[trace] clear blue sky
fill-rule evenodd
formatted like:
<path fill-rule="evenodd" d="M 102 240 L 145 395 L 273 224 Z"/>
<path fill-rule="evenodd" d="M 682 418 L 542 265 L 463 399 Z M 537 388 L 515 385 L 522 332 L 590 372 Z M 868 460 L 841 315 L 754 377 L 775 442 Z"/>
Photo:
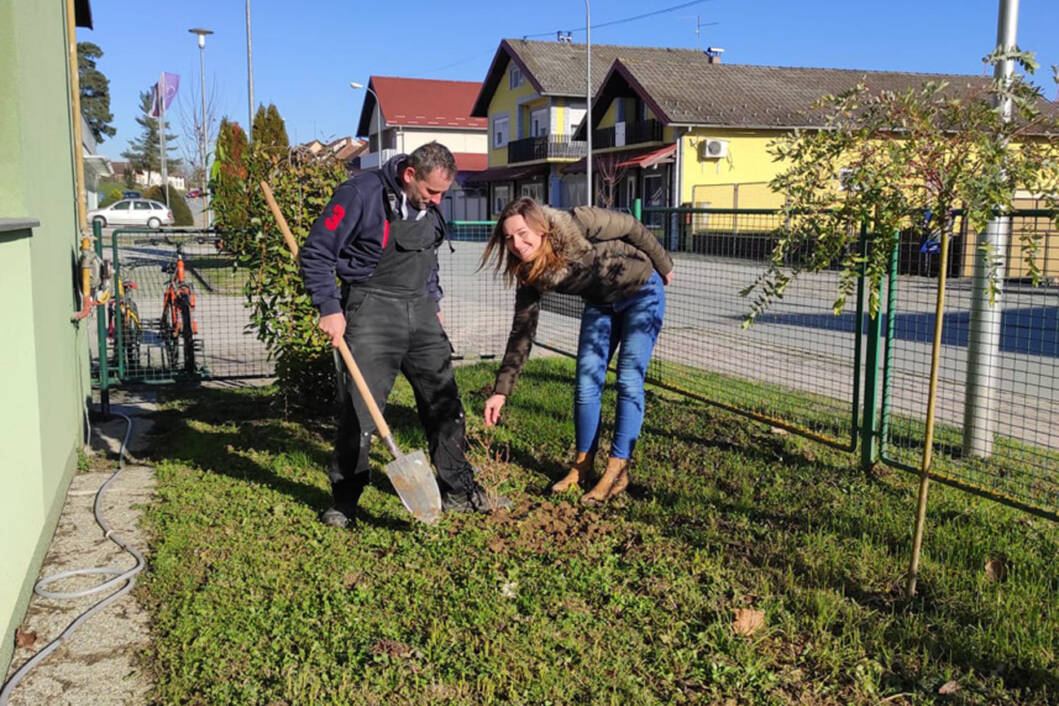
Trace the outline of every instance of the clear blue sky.
<path fill-rule="evenodd" d="M 277 104 L 293 143 L 352 135 L 364 96 L 349 87 L 350 80 L 365 83 L 372 74 L 459 80 L 482 80 L 501 38 L 538 34 L 573 29 L 575 42 L 584 42 L 585 9 L 583 0 L 536 0 L 532 2 L 351 2 L 347 0 L 251 0 L 255 102 Z M 886 2 L 757 0 L 709 0 L 671 12 L 608 27 L 596 26 L 678 5 L 688 0 L 592 0 L 592 43 L 693 48 L 710 45 L 724 47 L 726 63 L 981 74 L 981 60 L 996 44 L 997 0 L 890 0 Z M 247 123 L 247 67 L 244 0 L 181 0 L 163 3 L 125 3 L 97 0 L 91 4 L 96 30 L 78 29 L 78 40 L 96 42 L 105 53 L 98 66 L 110 79 L 111 105 L 117 134 L 101 145 L 101 152 L 115 160 L 137 134 L 138 92 L 153 84 L 163 70 L 181 75 L 180 101 L 190 110 L 190 84 L 199 85 L 199 52 L 191 26 L 214 30 L 206 45 L 207 95 L 214 93 L 218 115 Z M 1059 3 L 1055 0 L 1022 0 L 1019 15 L 1019 45 L 1035 52 L 1041 67 L 1035 78 L 1052 100 L 1056 97 L 1050 66 L 1059 63 Z M 178 106 L 171 109 L 171 132 L 181 133 Z M 707 25 L 696 38 L 696 19 Z"/>

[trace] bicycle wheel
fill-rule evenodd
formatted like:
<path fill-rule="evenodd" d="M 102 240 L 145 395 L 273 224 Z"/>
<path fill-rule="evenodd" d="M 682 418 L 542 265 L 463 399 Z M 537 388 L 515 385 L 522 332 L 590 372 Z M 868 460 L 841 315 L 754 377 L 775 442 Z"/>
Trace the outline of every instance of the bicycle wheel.
<path fill-rule="evenodd" d="M 184 372 L 190 375 L 195 373 L 195 358 L 194 335 L 191 314 L 190 296 L 186 291 L 182 291 L 177 297 L 176 304 L 181 320 L 181 336 L 183 340 Z"/>
<path fill-rule="evenodd" d="M 159 335 L 162 343 L 163 363 L 165 370 L 170 372 L 175 371 L 178 365 L 178 352 L 175 309 L 175 303 L 167 297 L 160 320 Z"/>
<path fill-rule="evenodd" d="M 127 374 L 141 371 L 140 357 L 142 338 L 142 328 L 136 304 L 131 298 L 126 297 L 122 335 L 125 358 L 125 369 Z"/>

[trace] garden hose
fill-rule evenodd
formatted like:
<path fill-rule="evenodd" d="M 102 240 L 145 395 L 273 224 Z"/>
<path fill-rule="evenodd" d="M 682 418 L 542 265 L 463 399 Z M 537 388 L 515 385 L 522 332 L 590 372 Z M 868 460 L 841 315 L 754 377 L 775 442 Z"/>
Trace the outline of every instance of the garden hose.
<path fill-rule="evenodd" d="M 124 582 L 124 586 L 96 603 L 79 615 L 55 638 L 20 667 L 4 685 L 0 693 L 0 706 L 7 706 L 11 693 L 24 676 L 51 653 L 89 617 L 130 591 L 135 586 L 135 576 L 142 571 L 146 563 L 142 554 L 124 541 L 112 530 L 102 514 L 102 501 L 107 488 L 124 470 L 125 449 L 132 431 L 132 419 L 124 414 L 117 413 L 113 415 L 126 420 L 126 430 L 119 451 L 119 467 L 97 491 L 93 510 L 97 522 L 104 532 L 104 537 L 112 541 L 135 558 L 135 565 L 127 569 L 116 566 L 67 570 L 41 579 L 34 585 L 34 592 L 42 597 L 54 599 L 72 599 L 100 592 Z M 44 588 L 62 579 L 95 574 L 114 577 L 92 588 L 71 592 L 48 591 Z"/>
<path fill-rule="evenodd" d="M 91 238 L 84 236 L 81 240 L 80 259 L 79 257 L 81 309 L 71 317 L 71 321 L 77 322 L 89 316 L 94 306 L 105 304 L 110 298 L 109 288 L 111 273 L 109 261 L 101 258 L 93 251 Z"/>

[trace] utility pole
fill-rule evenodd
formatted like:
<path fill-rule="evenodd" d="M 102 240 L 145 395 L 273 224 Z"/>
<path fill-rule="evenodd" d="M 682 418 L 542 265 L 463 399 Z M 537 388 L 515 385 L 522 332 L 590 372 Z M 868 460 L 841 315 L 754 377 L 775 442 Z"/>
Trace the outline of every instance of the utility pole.
<path fill-rule="evenodd" d="M 586 125 L 587 146 L 586 167 L 586 183 L 587 187 L 586 202 L 588 206 L 594 206 L 592 171 L 592 104 L 591 63 L 590 7 L 589 0 L 585 0 L 586 14 Z"/>
<path fill-rule="evenodd" d="M 963 452 L 965 456 L 988 457 L 992 455 L 994 437 L 998 424 L 996 386 L 998 382 L 1002 305 L 1002 286 L 1006 265 L 1000 258 L 1006 251 L 1010 233 L 1010 215 L 997 213 L 989 222 L 984 232 L 977 234 L 972 292 L 964 416 Z M 1014 51 L 1017 45 L 1018 0 L 999 0 L 997 48 L 1007 52 Z M 997 63 L 994 73 L 995 80 L 1010 84 L 1014 71 L 1014 60 L 1007 58 Z M 991 305 L 988 292 L 990 269 L 983 247 L 998 260 L 996 273 L 997 287 L 995 302 Z M 1004 121 L 1011 121 L 1012 104 L 1010 99 L 1000 99 L 997 106 Z"/>
<path fill-rule="evenodd" d="M 209 29 L 193 28 L 188 31 L 197 35 L 197 42 L 199 47 L 200 59 L 201 102 L 202 118 L 199 138 L 200 162 L 202 170 L 200 198 L 202 202 L 206 228 L 210 228 L 210 213 L 208 208 L 207 195 L 208 128 L 206 108 L 204 62 L 205 36 L 214 33 Z"/>
<path fill-rule="evenodd" d="M 248 121 L 247 136 L 248 144 L 252 142 L 252 132 L 254 112 L 254 97 L 253 78 L 252 55 L 251 28 L 251 19 L 250 0 L 246 0 L 245 4 L 246 12 L 247 61 L 248 63 Z"/>
<path fill-rule="evenodd" d="M 160 149 L 160 160 L 161 182 L 164 203 L 169 207 L 168 194 L 167 157 L 165 107 L 167 92 L 167 79 L 164 71 L 157 86 L 158 106 L 159 111 L 158 126 Z"/>

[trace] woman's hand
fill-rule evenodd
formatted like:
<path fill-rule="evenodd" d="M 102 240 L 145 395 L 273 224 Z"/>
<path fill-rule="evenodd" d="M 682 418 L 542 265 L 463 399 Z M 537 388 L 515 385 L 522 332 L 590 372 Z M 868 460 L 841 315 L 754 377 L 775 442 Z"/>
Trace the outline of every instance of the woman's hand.
<path fill-rule="evenodd" d="M 499 421 L 501 408 L 505 405 L 506 396 L 502 394 L 494 394 L 486 400 L 484 412 L 484 421 L 487 428 L 493 426 Z"/>
<path fill-rule="evenodd" d="M 668 273 L 662 276 L 663 284 L 666 286 L 670 285 L 674 277 L 674 273 L 675 269 L 671 269 Z"/>

